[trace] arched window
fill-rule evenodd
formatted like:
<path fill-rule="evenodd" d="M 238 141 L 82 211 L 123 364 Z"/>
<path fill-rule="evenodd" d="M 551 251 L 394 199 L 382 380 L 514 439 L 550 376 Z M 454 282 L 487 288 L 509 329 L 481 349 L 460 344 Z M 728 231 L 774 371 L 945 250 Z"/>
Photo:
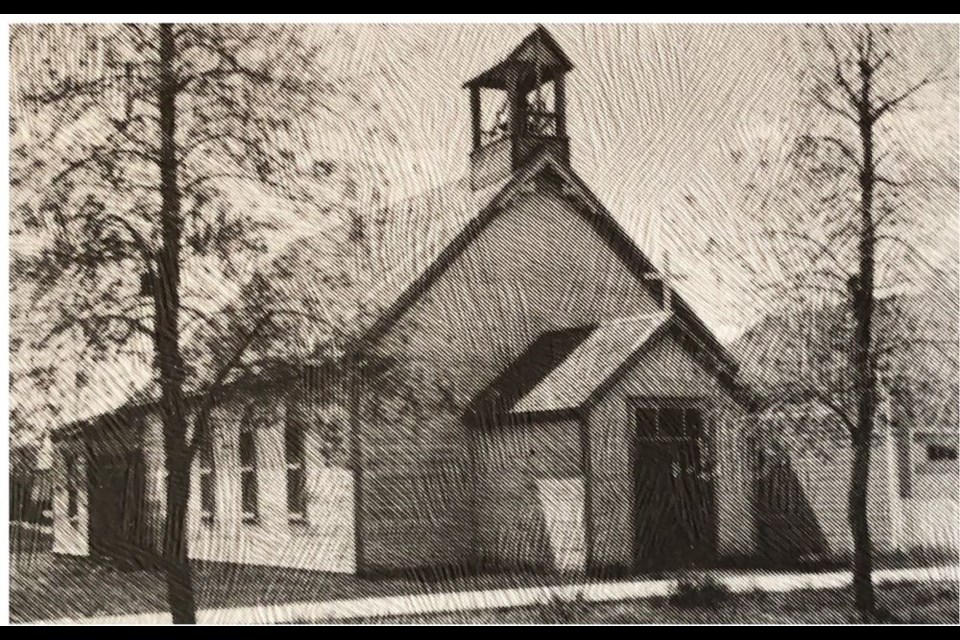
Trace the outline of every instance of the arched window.
<path fill-rule="evenodd" d="M 214 443 L 215 437 L 213 424 L 207 426 L 207 432 L 201 445 L 199 463 L 199 482 L 201 519 L 205 522 L 213 522 L 215 518 L 216 507 L 215 484 Z"/>
<path fill-rule="evenodd" d="M 306 520 L 306 460 L 305 452 L 306 423 L 292 411 L 288 411 L 285 430 L 285 451 L 288 517 L 291 522 L 300 522 Z"/>
<path fill-rule="evenodd" d="M 241 489 L 241 509 L 243 522 L 256 522 L 259 517 L 258 482 L 257 450 L 256 443 L 256 430 L 252 418 L 253 409 L 252 404 L 247 410 L 240 426 L 239 439 L 239 454 Z"/>

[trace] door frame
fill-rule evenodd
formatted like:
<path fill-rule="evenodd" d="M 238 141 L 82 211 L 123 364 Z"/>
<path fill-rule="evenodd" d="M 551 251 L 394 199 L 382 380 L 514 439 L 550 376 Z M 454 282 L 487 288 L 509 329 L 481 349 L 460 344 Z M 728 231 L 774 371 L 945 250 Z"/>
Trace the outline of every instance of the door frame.
<path fill-rule="evenodd" d="M 716 420 L 716 403 L 708 397 L 693 395 L 646 395 L 628 397 L 626 401 L 629 419 L 628 431 L 630 439 L 628 459 L 631 487 L 630 511 L 631 515 L 631 569 L 637 572 L 639 555 L 638 532 L 641 517 L 637 502 L 637 469 L 640 457 L 639 449 L 643 439 L 640 434 L 637 414 L 640 409 L 659 410 L 665 408 L 695 409 L 700 410 L 703 434 L 700 440 L 700 447 L 706 444 L 707 456 L 710 467 L 710 475 L 707 481 L 706 498 L 709 502 L 709 534 L 707 543 L 709 547 L 703 551 L 707 562 L 713 562 L 717 559 L 719 533 L 717 499 L 717 466 L 719 447 L 718 440 L 718 426 Z"/>

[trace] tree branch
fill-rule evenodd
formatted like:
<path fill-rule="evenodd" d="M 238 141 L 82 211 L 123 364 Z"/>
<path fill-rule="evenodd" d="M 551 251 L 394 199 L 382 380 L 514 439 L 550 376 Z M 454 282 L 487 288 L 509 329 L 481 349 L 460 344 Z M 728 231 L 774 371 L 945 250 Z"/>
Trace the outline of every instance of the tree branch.
<path fill-rule="evenodd" d="M 857 111 L 859 110 L 859 97 L 843 74 L 843 65 L 838 50 L 829 35 L 825 26 L 821 25 L 820 29 L 825 45 L 833 58 L 834 68 L 834 80 L 839 88 L 843 90 L 850 105 Z"/>
<path fill-rule="evenodd" d="M 182 31 L 180 36 L 187 35 L 194 37 L 192 41 L 181 46 L 181 55 L 193 48 L 200 48 L 211 54 L 219 60 L 219 64 L 215 67 L 201 72 L 182 77 L 177 86 L 177 91 L 183 91 L 192 83 L 213 79 L 224 79 L 238 75 L 260 83 L 269 83 L 273 80 L 269 75 L 246 67 L 239 63 L 235 53 L 227 50 L 223 43 L 194 29 Z"/>
<path fill-rule="evenodd" d="M 845 264 L 837 255 L 828 244 L 807 234 L 788 230 L 780 230 L 771 228 L 766 230 L 770 234 L 775 234 L 798 240 L 802 240 L 815 245 L 820 249 L 821 255 L 825 255 L 831 258 L 839 269 L 844 270 Z"/>
<path fill-rule="evenodd" d="M 50 179 L 49 185 L 55 185 L 63 181 L 75 172 L 90 168 L 90 164 L 93 163 L 103 166 L 105 157 L 128 155 L 146 160 L 159 166 L 159 157 L 148 152 L 128 149 L 107 149 L 97 146 L 85 157 L 70 162 Z M 131 185 L 134 186 L 141 186 L 152 189 L 143 185 Z"/>
<path fill-rule="evenodd" d="M 833 136 L 818 136 L 818 138 L 825 142 L 832 144 L 837 147 L 846 158 L 851 161 L 858 170 L 861 168 L 861 164 L 855 153 L 853 151 L 845 142 Z"/>
<path fill-rule="evenodd" d="M 50 339 L 65 332 L 74 326 L 79 326 L 86 331 L 102 328 L 97 325 L 112 322 L 119 322 L 128 326 L 131 332 L 139 333 L 149 337 L 153 335 L 152 330 L 145 325 L 140 320 L 118 314 L 100 313 L 92 313 L 84 316 L 74 315 L 68 315 L 47 332 L 37 343 L 37 347 L 43 347 L 47 345 Z"/>
<path fill-rule="evenodd" d="M 847 428 L 852 437 L 856 432 L 857 428 L 855 424 L 840 404 L 823 394 L 815 391 L 812 397 L 835 413 L 841 420 Z"/>
<path fill-rule="evenodd" d="M 106 222 L 113 221 L 120 225 L 130 234 L 134 244 L 140 253 L 144 261 L 146 267 L 152 276 L 153 254 L 148 244 L 144 238 L 128 220 L 117 214 L 106 214 L 104 218 Z"/>
<path fill-rule="evenodd" d="M 127 23 L 122 26 L 130 31 L 135 41 L 135 46 L 155 51 L 159 51 L 159 46 L 156 42 L 156 36 L 150 37 L 144 32 L 140 25 L 131 23 Z"/>
<path fill-rule="evenodd" d="M 183 145 L 179 162 L 185 162 L 191 153 L 207 144 L 215 142 L 221 142 L 225 143 L 231 141 L 239 143 L 249 152 L 259 155 L 261 151 L 258 144 L 252 139 L 236 133 L 227 132 L 205 136 L 188 145 Z"/>
<path fill-rule="evenodd" d="M 943 81 L 947 79 L 946 75 L 941 75 L 942 71 L 939 70 L 925 77 L 902 93 L 890 99 L 884 100 L 879 100 L 880 105 L 871 112 L 871 118 L 874 122 L 878 120 L 885 114 L 894 109 L 904 101 L 928 85 Z"/>
<path fill-rule="evenodd" d="M 857 123 L 857 116 L 835 105 L 825 96 L 821 95 L 814 96 L 819 104 L 826 109 L 852 122 Z"/>
<path fill-rule="evenodd" d="M 957 343 L 950 340 L 917 336 L 910 337 L 901 337 L 894 341 L 884 341 L 884 344 L 878 345 L 877 350 L 878 354 L 884 355 L 888 355 L 900 349 L 915 346 L 923 346 L 950 347 L 952 352 Z"/>
<path fill-rule="evenodd" d="M 79 82 L 72 78 L 66 78 L 56 87 L 47 89 L 38 93 L 28 93 L 23 95 L 23 99 L 27 102 L 43 105 L 49 105 L 83 96 L 89 96 L 97 94 L 112 83 L 125 78 L 122 74 L 108 76 L 104 76 L 83 82 Z"/>
<path fill-rule="evenodd" d="M 878 242 L 883 241 L 898 244 L 904 248 L 923 264 L 928 269 L 931 271 L 936 271 L 937 269 L 916 247 L 900 237 L 886 234 L 877 234 L 875 237 Z"/>
<path fill-rule="evenodd" d="M 263 315 L 260 319 L 242 339 L 233 353 L 215 374 L 213 379 L 204 394 L 202 402 L 196 416 L 194 433 L 188 448 L 188 455 L 191 459 L 202 441 L 206 438 L 207 424 L 217 396 L 222 389 L 225 382 L 230 373 L 239 363 L 246 351 L 273 316 L 271 312 Z"/>

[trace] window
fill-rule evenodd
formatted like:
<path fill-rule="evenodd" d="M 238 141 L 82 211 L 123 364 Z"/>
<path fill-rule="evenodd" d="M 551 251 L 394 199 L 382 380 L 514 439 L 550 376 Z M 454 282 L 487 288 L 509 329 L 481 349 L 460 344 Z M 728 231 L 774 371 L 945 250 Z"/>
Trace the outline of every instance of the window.
<path fill-rule="evenodd" d="M 684 401 L 665 400 L 660 406 L 641 406 L 636 409 L 638 448 L 646 449 L 649 456 L 654 451 L 664 460 L 670 460 L 670 469 L 676 478 L 683 472 L 702 481 L 710 480 L 713 466 L 714 454 L 708 420 L 705 416 L 702 407 L 690 406 Z"/>
<path fill-rule="evenodd" d="M 285 434 L 285 455 L 287 479 L 287 507 L 289 519 L 293 521 L 306 521 L 306 490 L 305 445 L 306 426 L 302 421 L 288 416 Z"/>
<path fill-rule="evenodd" d="M 70 453 L 65 455 L 65 473 L 66 479 L 65 483 L 67 496 L 67 518 L 72 523 L 78 522 L 79 516 L 79 502 L 77 462 L 74 454 Z"/>
<path fill-rule="evenodd" d="M 648 440 L 665 441 L 689 439 L 701 439 L 707 444 L 707 434 L 704 423 L 703 413 L 699 408 L 667 405 L 655 408 L 651 407 L 644 407 L 637 410 L 637 418 L 641 437 Z"/>
<path fill-rule="evenodd" d="M 205 522 L 213 522 L 215 518 L 216 505 L 215 488 L 214 445 L 215 438 L 211 426 L 209 426 L 200 451 L 199 480 L 201 520 Z"/>
<path fill-rule="evenodd" d="M 958 451 L 956 447 L 946 445 L 934 444 L 927 444 L 927 461 L 932 462 L 957 461 L 958 457 Z"/>
<path fill-rule="evenodd" d="M 241 505 L 243 521 L 252 522 L 258 520 L 258 495 L 256 447 L 255 431 L 249 425 L 243 425 L 239 435 L 239 450 L 241 481 Z"/>

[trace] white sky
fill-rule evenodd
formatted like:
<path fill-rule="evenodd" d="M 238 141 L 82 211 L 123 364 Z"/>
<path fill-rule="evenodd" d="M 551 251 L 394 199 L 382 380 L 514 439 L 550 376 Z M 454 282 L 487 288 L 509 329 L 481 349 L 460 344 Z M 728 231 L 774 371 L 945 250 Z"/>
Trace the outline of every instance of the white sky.
<path fill-rule="evenodd" d="M 732 339 L 763 310 L 740 294 L 742 279 L 729 255 L 710 248 L 722 245 L 735 252 L 743 236 L 736 204 L 743 187 L 731 156 L 788 138 L 796 123 L 797 79 L 807 60 L 803 43 L 816 36 L 808 26 L 756 25 L 559 24 L 547 25 L 576 67 L 568 78 L 568 122 L 573 166 L 656 263 L 662 261 L 664 248 L 670 248 L 672 264 L 687 276 L 676 286 L 722 340 Z M 392 183 L 386 197 L 397 198 L 458 178 L 466 172 L 470 142 L 468 96 L 461 83 L 503 58 L 534 26 L 530 24 L 395 24 L 391 25 L 303 25 L 308 39 L 336 44 L 329 48 L 329 65 L 335 73 L 370 73 L 373 95 L 381 104 L 385 126 L 399 138 L 393 150 L 376 152 Z M 892 137 L 907 140 L 912 152 L 926 162 L 942 163 L 955 175 L 958 152 L 957 26 L 953 25 L 909 26 L 905 58 L 917 74 L 944 64 L 948 80 L 924 92 L 893 124 Z M 957 260 L 957 190 L 924 193 L 915 215 L 935 219 L 948 233 L 935 234 L 922 249 L 935 261 Z M 31 65 L 44 54 L 43 47 L 31 45 L 11 62 L 11 85 L 35 78 Z"/>
<path fill-rule="evenodd" d="M 731 153 L 785 136 L 796 111 L 799 72 L 805 65 L 804 42 L 820 37 L 810 27 L 787 25 L 608 25 L 547 25 L 576 67 L 568 77 L 568 114 L 573 166 L 657 262 L 664 247 L 671 247 L 671 261 L 688 275 L 678 287 L 723 339 L 734 336 L 755 315 L 724 285 L 726 267 L 710 263 L 723 257 L 705 257 L 712 238 L 737 231 L 736 198 L 741 188 L 731 168 Z M 468 101 L 462 82 L 502 58 L 534 25 L 465 25 L 393 25 L 348 27 L 357 36 L 352 63 L 383 66 L 382 95 L 385 116 L 396 123 L 402 155 L 391 163 L 398 191 L 415 191 L 464 173 L 470 144 Z M 893 126 L 919 156 L 943 162 L 956 172 L 958 107 L 956 78 L 958 31 L 954 25 L 909 26 L 903 56 L 911 67 L 905 77 L 915 78 L 944 64 L 949 80 L 923 92 Z M 933 255 L 956 246 L 957 192 L 948 189 L 946 194 L 929 194 L 929 215 L 952 217 L 941 248 L 924 247 Z M 699 204 L 693 208 L 686 196 L 693 196 Z"/>

